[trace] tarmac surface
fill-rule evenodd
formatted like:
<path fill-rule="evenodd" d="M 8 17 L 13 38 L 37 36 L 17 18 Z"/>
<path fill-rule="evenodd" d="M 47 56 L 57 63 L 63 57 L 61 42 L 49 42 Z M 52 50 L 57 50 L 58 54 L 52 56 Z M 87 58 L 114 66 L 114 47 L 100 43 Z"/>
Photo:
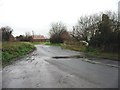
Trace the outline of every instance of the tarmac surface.
<path fill-rule="evenodd" d="M 30 54 L 23 58 L 18 60 L 12 64 L 7 66 L 3 68 L 2 73 L 2 87 L 5 88 L 117 88 L 118 86 L 118 62 L 109 60 L 108 59 L 103 60 L 104 62 L 101 62 L 101 61 L 94 58 L 95 59 L 84 58 L 84 55 L 84 54 L 79 52 L 70 50 L 62 49 L 61 47 L 55 46 L 40 45 L 36 45 L 36 50 Z M 78 58 L 72 56 L 77 56 L 79 55 L 83 56 L 83 57 Z M 116 66 L 114 66 L 108 65 L 106 64 L 112 64 Z M 91 62 L 91 60 L 94 60 L 94 62 Z M 104 63 L 105 61 L 106 60 L 107 63 Z M 96 62 L 96 61 L 100 63 L 94 63 Z M 101 63 L 103 63 L 105 64 L 101 64 Z"/>

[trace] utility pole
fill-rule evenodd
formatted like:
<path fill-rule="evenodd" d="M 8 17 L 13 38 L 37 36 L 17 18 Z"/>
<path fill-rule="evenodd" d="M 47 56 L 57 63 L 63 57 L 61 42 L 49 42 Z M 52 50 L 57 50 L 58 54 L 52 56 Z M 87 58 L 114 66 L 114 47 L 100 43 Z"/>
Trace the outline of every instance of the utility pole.
<path fill-rule="evenodd" d="M 120 23 L 120 0 L 118 3 L 118 19 Z"/>
<path fill-rule="evenodd" d="M 34 38 L 34 31 L 32 29 L 32 34 Z"/>

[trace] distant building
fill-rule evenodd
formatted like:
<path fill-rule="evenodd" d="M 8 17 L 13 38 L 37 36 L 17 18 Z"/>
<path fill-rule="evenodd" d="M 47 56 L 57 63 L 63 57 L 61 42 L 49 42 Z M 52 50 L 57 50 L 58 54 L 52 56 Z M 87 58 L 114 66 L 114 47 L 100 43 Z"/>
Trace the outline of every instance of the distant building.
<path fill-rule="evenodd" d="M 45 36 L 41 35 L 33 35 L 32 34 L 31 39 L 30 41 L 35 42 L 44 42 L 48 40 Z"/>
<path fill-rule="evenodd" d="M 34 35 L 26 37 L 27 36 L 21 35 L 16 37 L 16 41 L 23 41 L 36 42 L 44 42 L 49 40 L 49 39 L 42 35 Z"/>
<path fill-rule="evenodd" d="M 118 19 L 120 22 L 120 0 L 118 3 Z"/>
<path fill-rule="evenodd" d="M 9 40 L 11 42 L 15 41 L 15 37 L 12 35 L 10 35 Z"/>

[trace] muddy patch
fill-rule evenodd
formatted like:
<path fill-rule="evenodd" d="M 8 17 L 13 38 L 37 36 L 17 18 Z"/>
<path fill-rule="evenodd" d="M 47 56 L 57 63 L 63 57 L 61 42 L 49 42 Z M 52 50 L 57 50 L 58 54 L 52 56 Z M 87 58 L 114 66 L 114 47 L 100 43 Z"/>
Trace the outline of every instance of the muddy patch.
<path fill-rule="evenodd" d="M 58 59 L 66 59 L 69 58 L 67 59 L 72 58 L 86 58 L 84 56 L 77 55 L 73 56 L 55 56 L 51 58 Z"/>

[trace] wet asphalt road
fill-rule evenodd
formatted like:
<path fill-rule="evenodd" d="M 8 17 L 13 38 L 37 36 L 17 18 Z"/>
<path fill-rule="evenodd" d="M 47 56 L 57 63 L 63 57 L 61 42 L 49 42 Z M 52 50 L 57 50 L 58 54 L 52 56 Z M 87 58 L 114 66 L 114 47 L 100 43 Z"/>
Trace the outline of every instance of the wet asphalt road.
<path fill-rule="evenodd" d="M 60 56 L 82 55 L 82 53 L 74 51 L 69 50 L 65 50 L 60 47 L 55 46 L 37 45 L 36 44 L 37 49 L 32 53 L 26 56 L 26 57 L 16 61 L 16 62 L 11 65 L 4 67 L 2 73 L 2 87 L 5 88 L 117 88 L 118 86 L 118 68 L 102 65 L 90 63 L 89 62 L 81 61 L 86 58 L 60 58 L 56 59 L 51 57 Z"/>

